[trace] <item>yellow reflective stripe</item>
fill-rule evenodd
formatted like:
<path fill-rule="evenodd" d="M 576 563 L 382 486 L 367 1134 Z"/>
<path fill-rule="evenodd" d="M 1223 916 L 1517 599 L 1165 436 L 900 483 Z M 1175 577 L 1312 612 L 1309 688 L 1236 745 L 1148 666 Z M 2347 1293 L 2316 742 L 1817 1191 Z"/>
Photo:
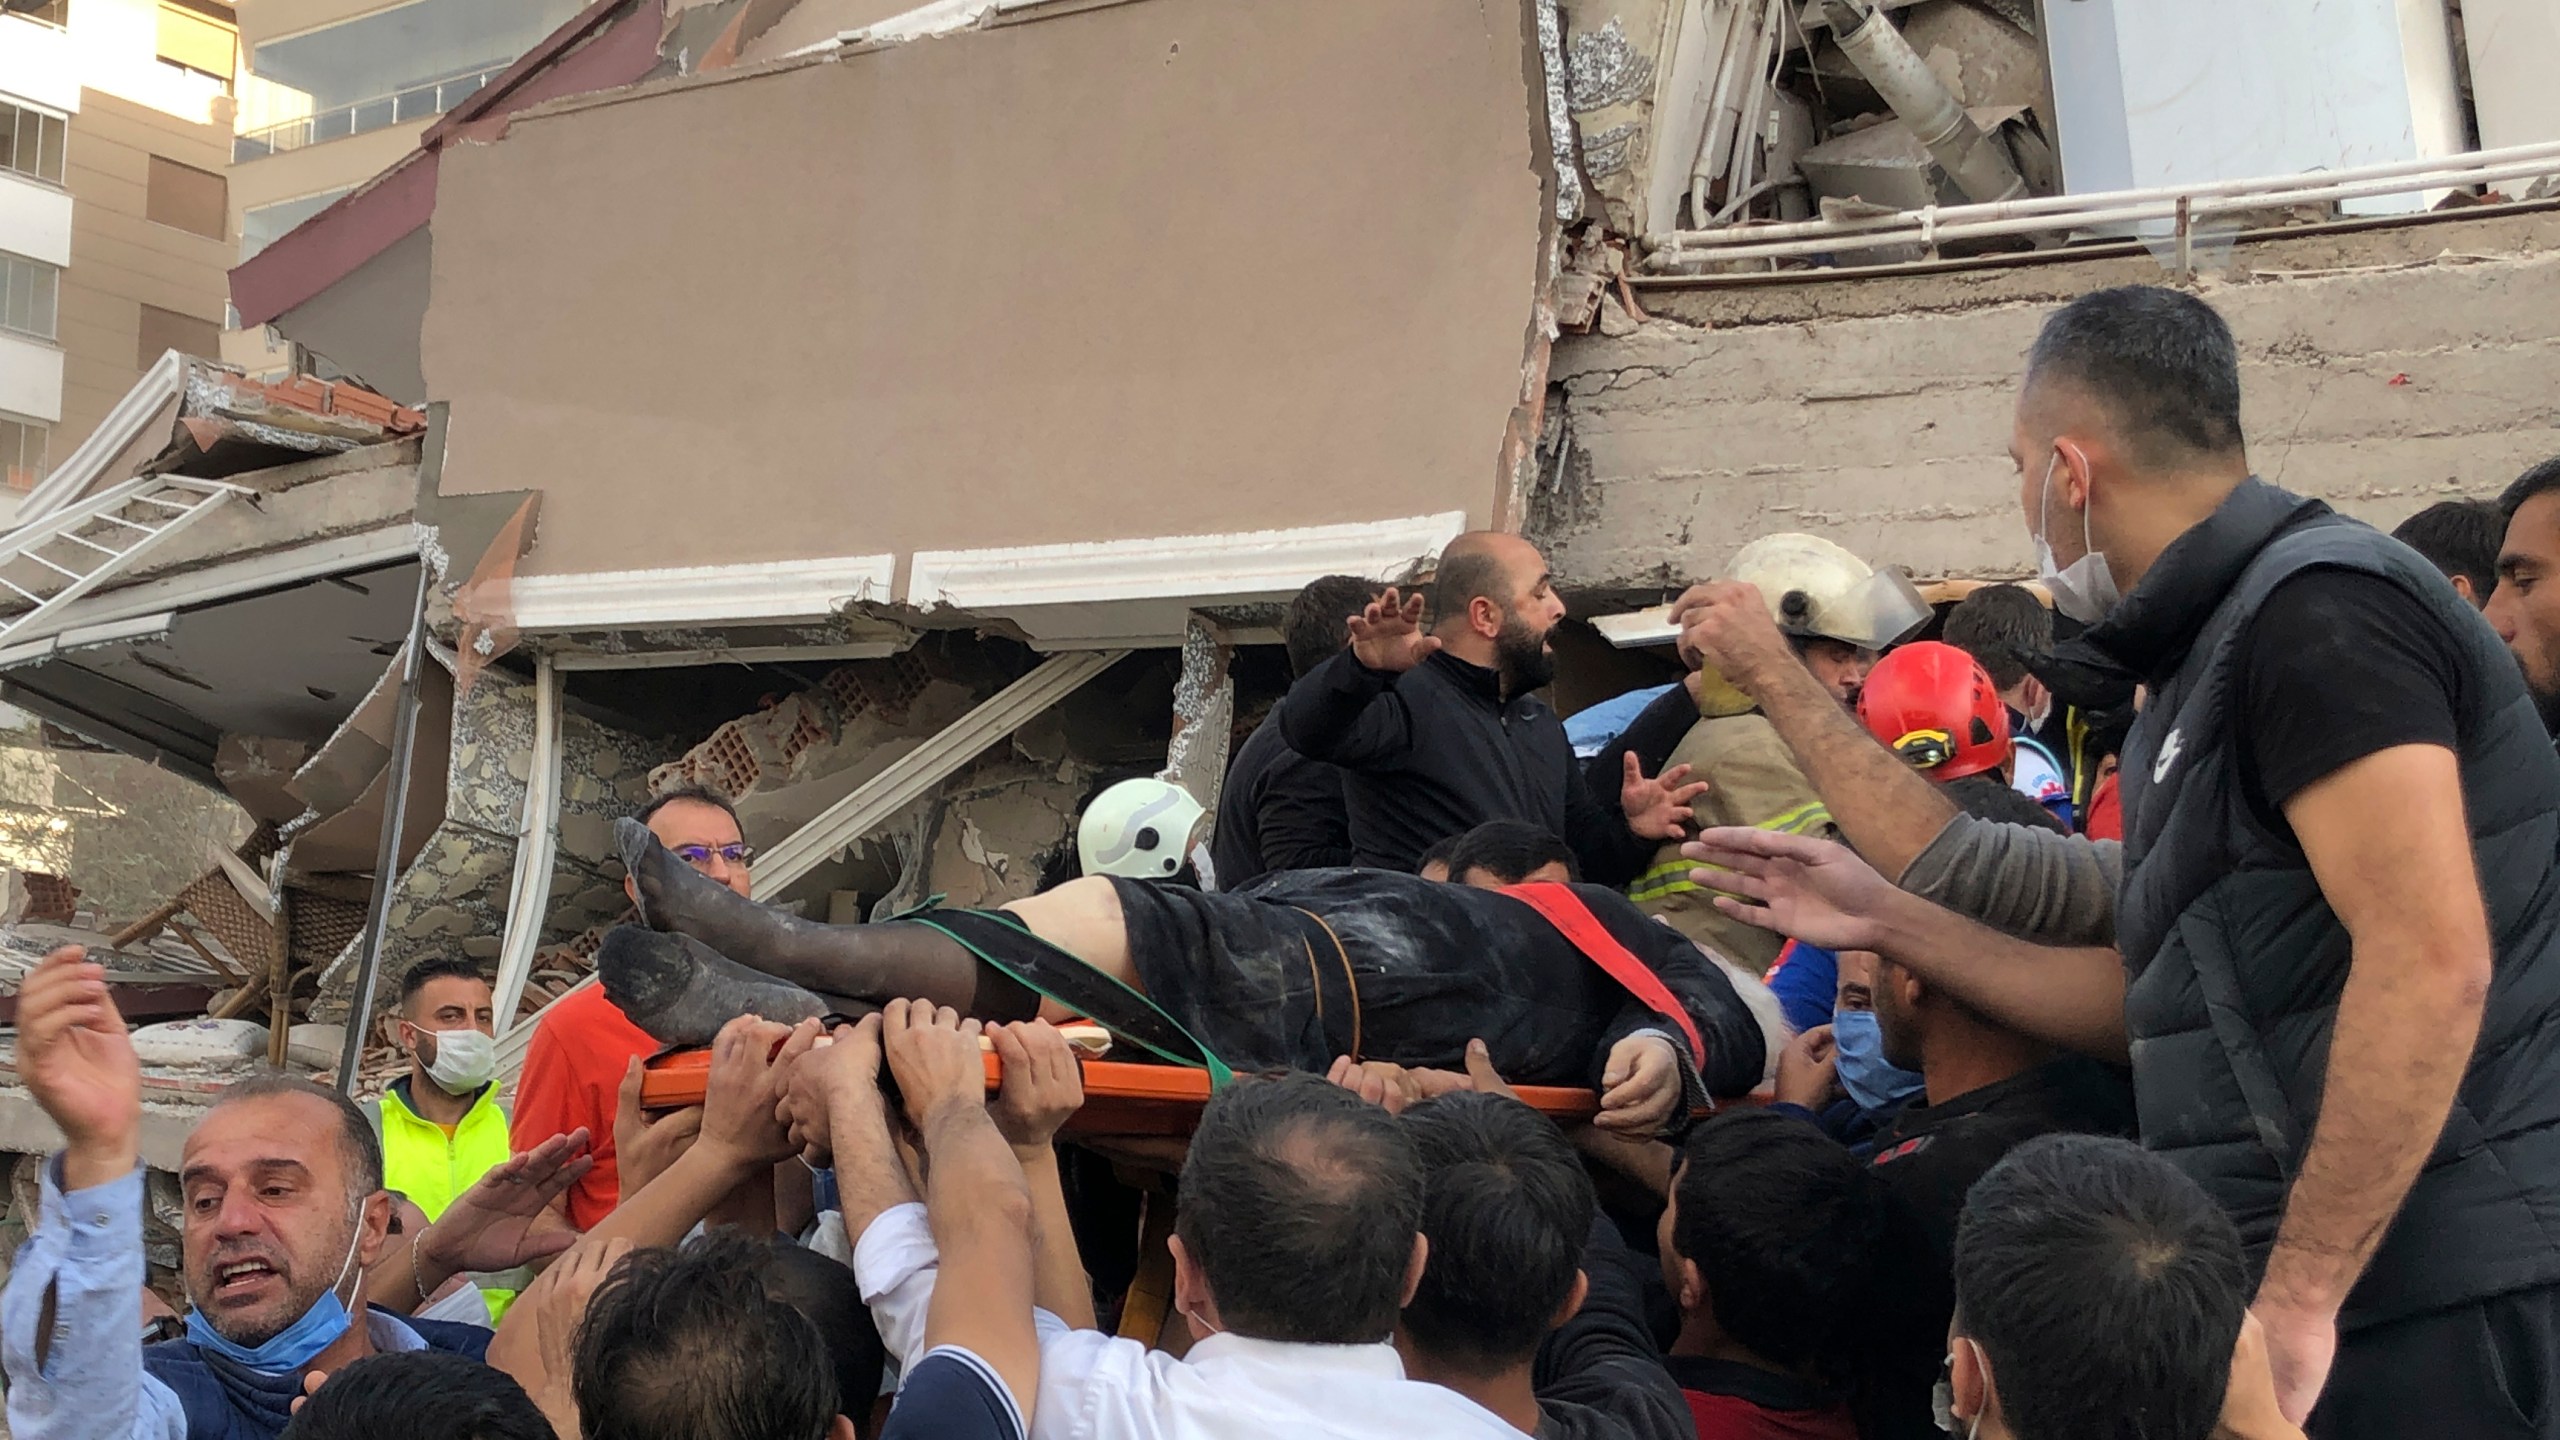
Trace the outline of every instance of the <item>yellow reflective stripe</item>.
<path fill-rule="evenodd" d="M 1722 869 L 1729 867 L 1704 865 L 1681 858 L 1657 864 L 1640 875 L 1626 888 L 1629 898 L 1638 902 L 1665 898 L 1675 894 L 1700 892 L 1710 888 L 1697 885 L 1687 877 L 1695 868 Z M 1793 834 L 1808 834 L 1833 824 L 1830 812 L 1822 802 L 1816 801 L 1775 815 L 1753 827 Z"/>

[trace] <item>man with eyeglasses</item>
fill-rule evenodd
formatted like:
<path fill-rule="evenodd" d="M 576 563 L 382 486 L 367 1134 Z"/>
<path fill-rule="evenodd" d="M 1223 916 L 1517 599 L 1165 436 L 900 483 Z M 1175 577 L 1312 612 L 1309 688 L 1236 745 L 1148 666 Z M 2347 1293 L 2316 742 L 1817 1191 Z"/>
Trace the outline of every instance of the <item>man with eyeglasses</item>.
<path fill-rule="evenodd" d="M 634 1064 L 662 1048 L 606 998 L 600 986 L 588 985 L 572 991 L 541 1013 L 516 1089 L 512 1144 L 520 1151 L 584 1126 L 593 1138 L 594 1168 L 561 1198 L 567 1220 L 582 1232 L 602 1220 L 618 1203 L 620 1186 L 614 1134 L 619 1097 Z M 635 816 L 676 858 L 742 897 L 753 898 L 748 866 L 754 851 L 745 843 L 735 810 L 728 797 L 703 786 L 684 786 L 658 795 Z"/>

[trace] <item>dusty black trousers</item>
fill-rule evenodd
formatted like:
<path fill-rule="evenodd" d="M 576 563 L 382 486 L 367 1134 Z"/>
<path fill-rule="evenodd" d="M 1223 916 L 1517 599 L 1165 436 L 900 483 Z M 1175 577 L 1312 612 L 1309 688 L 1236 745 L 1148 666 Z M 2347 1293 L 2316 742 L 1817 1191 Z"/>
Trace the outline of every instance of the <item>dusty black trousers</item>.
<path fill-rule="evenodd" d="M 2560 1440 L 2560 1286 L 2516 1292 L 2364 1329 L 2342 1337 L 2332 1375 L 2306 1430 L 2312 1440 L 2485 1440 Z"/>

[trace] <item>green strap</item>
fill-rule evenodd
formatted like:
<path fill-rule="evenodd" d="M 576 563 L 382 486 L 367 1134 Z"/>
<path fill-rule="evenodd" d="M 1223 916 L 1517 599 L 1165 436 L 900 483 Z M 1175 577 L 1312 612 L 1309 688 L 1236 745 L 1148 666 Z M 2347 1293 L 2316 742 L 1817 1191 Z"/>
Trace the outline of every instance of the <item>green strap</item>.
<path fill-rule="evenodd" d="M 1102 1025 L 1113 1034 L 1172 1064 L 1207 1070 L 1213 1091 L 1223 1089 L 1236 1078 L 1230 1066 L 1147 996 L 1034 932 L 1009 912 L 974 910 L 963 912 L 1009 928 L 1033 944 L 1049 950 L 1073 962 L 1095 984 L 1093 995 L 1071 996 L 1037 978 L 1022 966 L 997 956 L 930 914 L 914 913 L 901 918 L 935 930 L 1014 981 Z M 1128 1010 L 1120 1011 L 1117 1017 L 1104 1011 L 1123 1005 L 1149 1015 L 1190 1046 L 1194 1054 L 1188 1057 L 1147 1038 L 1130 1027 Z"/>

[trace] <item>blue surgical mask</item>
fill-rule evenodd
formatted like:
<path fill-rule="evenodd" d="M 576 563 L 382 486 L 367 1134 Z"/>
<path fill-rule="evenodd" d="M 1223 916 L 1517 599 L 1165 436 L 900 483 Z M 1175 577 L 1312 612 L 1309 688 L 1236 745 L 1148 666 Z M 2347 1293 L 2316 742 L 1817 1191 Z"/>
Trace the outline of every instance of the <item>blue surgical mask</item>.
<path fill-rule="evenodd" d="M 269 1374 L 297 1374 L 352 1327 L 352 1319 L 339 1292 L 355 1269 L 355 1260 L 363 1235 L 361 1204 L 353 1217 L 350 1246 L 337 1281 L 309 1309 L 283 1330 L 256 1346 L 242 1346 L 218 1334 L 199 1309 L 191 1309 L 186 1319 L 187 1339 L 200 1348 L 225 1358 L 246 1369 Z"/>
<path fill-rule="evenodd" d="M 1836 1051 L 1836 1073 L 1844 1089 L 1861 1110 L 1875 1115 L 1893 1108 L 1923 1090 L 1923 1076 L 1894 1065 L 1885 1057 L 1882 1031 L 1873 1010 L 1848 1010 L 1834 1013 L 1833 1028 Z"/>

